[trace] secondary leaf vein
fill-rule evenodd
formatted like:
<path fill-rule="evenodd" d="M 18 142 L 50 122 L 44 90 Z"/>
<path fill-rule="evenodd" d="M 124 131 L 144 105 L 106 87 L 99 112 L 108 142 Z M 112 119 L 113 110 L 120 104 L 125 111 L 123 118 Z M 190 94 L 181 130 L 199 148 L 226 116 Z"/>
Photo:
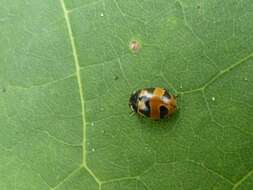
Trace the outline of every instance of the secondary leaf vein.
<path fill-rule="evenodd" d="M 244 63 L 248 60 L 252 58 L 253 57 L 253 53 L 251 53 L 235 63 L 229 66 L 223 70 L 222 70 L 208 81 L 201 87 L 194 89 L 191 90 L 178 92 L 180 94 L 191 94 L 196 92 L 205 90 L 205 89 L 213 83 L 219 78 L 226 73 L 232 70 L 238 66 Z"/>
<path fill-rule="evenodd" d="M 59 183 L 51 190 L 54 190 L 58 188 L 58 187 L 66 181 L 73 176 L 75 175 L 73 174 L 75 174 L 82 169 L 82 165 L 81 167 L 79 167 L 74 170 L 68 175 Z"/>
<path fill-rule="evenodd" d="M 244 176 L 236 183 L 234 185 L 232 190 L 238 189 L 236 188 L 239 187 L 240 185 L 241 184 L 249 177 L 253 174 L 253 170 L 252 170 L 249 172 Z"/>

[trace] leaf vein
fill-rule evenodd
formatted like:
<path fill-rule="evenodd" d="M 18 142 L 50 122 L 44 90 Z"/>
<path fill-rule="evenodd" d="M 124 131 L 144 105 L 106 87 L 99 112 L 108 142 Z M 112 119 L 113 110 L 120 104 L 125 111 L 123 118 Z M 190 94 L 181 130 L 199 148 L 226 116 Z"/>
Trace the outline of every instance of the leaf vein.
<path fill-rule="evenodd" d="M 226 69 L 222 70 L 217 74 L 202 87 L 204 89 L 211 85 L 213 83 L 219 78 L 226 73 L 234 69 L 235 68 L 248 60 L 253 57 L 253 51 L 252 53 L 245 57 L 233 64 L 227 67 Z"/>
<path fill-rule="evenodd" d="M 115 178 L 110 180 L 102 181 L 101 183 L 103 184 L 117 182 L 125 180 L 137 180 L 137 177 L 123 177 L 119 178 Z"/>
<path fill-rule="evenodd" d="M 177 92 L 180 94 L 191 94 L 196 92 L 205 90 L 205 89 L 213 83 L 219 78 L 226 73 L 227 73 L 234 69 L 245 62 L 253 57 L 253 52 L 251 53 L 238 61 L 235 63 L 222 70 L 219 72 L 213 77 L 208 81 L 203 86 L 198 88 L 185 91 Z"/>
<path fill-rule="evenodd" d="M 65 20 L 67 27 L 69 38 L 71 45 L 74 61 L 75 65 L 77 81 L 79 89 L 80 98 L 81 108 L 82 121 L 83 129 L 83 163 L 86 167 L 87 164 L 86 151 L 86 123 L 85 116 L 84 101 L 83 90 L 83 85 L 81 80 L 80 67 L 77 51 L 74 38 L 73 35 L 72 28 L 71 26 L 69 17 L 64 0 L 60 0 L 64 15 Z"/>
<path fill-rule="evenodd" d="M 79 167 L 75 169 L 71 172 L 60 182 L 53 188 L 51 189 L 53 190 L 57 189 L 57 188 L 70 178 L 76 173 L 82 169 L 82 166 Z"/>
<path fill-rule="evenodd" d="M 100 186 L 101 183 L 99 179 L 98 179 L 88 166 L 87 163 L 87 159 L 86 140 L 86 127 L 85 111 L 84 104 L 83 85 L 81 79 L 80 66 L 78 57 L 77 52 L 76 46 L 73 34 L 71 25 L 70 23 L 69 14 L 66 8 L 66 6 L 64 0 L 60 0 L 60 1 L 64 15 L 65 20 L 69 36 L 69 38 L 71 45 L 73 55 L 74 59 L 75 67 L 76 71 L 77 81 L 79 89 L 80 98 L 81 108 L 82 121 L 83 129 L 83 142 L 82 146 L 83 148 L 83 162 L 82 164 L 84 167 L 88 172 L 95 180 L 99 185 L 100 188 L 101 184 Z"/>
<path fill-rule="evenodd" d="M 73 73 L 71 74 L 70 74 L 62 78 L 58 79 L 43 83 L 33 85 L 29 86 L 25 86 L 10 84 L 8 86 L 15 89 L 23 90 L 27 90 L 40 87 L 46 87 L 57 83 L 63 81 L 67 80 L 75 76 L 76 74 L 77 73 Z"/>
<path fill-rule="evenodd" d="M 48 137 L 53 139 L 55 141 L 59 143 L 67 146 L 76 147 L 80 147 L 83 145 L 81 144 L 73 144 L 66 142 L 63 140 L 62 140 L 55 136 L 50 133 L 49 131 L 45 130 L 37 129 L 33 129 L 33 130 L 43 133 L 48 136 Z"/>
<path fill-rule="evenodd" d="M 249 172 L 244 176 L 237 182 L 235 183 L 232 190 L 238 189 L 236 188 L 238 187 L 249 177 L 253 174 L 253 170 L 252 170 Z"/>
<path fill-rule="evenodd" d="M 203 163 L 198 162 L 194 160 L 188 160 L 189 162 L 194 164 L 202 168 L 207 170 L 208 172 L 213 174 L 213 175 L 217 176 L 227 182 L 231 185 L 235 185 L 233 184 L 235 183 L 228 178 L 222 175 L 216 171 L 210 168 Z"/>

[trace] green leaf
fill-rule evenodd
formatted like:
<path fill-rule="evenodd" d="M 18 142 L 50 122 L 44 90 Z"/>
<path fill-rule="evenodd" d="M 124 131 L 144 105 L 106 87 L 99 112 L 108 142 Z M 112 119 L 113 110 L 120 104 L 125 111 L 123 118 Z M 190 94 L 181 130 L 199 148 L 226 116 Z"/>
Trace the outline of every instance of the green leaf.
<path fill-rule="evenodd" d="M 0 190 L 134 190 L 156 190 L 231 189 L 246 190 L 253 189 L 253 34 L 253 0 L 229 0 L 225 1 L 195 0 L 36 0 L 17 1 L 0 0 Z M 131 92 L 140 88 L 158 86 L 165 87 L 178 96 L 178 111 L 170 120 L 156 121 L 129 115 L 128 99 Z"/>

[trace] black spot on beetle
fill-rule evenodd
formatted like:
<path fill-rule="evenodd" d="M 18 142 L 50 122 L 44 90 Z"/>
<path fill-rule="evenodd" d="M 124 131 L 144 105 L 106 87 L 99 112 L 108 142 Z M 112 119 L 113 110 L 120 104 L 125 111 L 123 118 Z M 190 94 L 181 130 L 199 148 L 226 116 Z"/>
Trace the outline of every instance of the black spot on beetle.
<path fill-rule="evenodd" d="M 145 101 L 145 105 L 148 111 L 150 112 L 150 101 L 148 100 L 149 101 Z"/>
<path fill-rule="evenodd" d="M 164 94 L 164 96 L 169 97 L 167 98 L 171 98 L 171 95 L 170 95 L 168 90 L 166 90 Z"/>
<path fill-rule="evenodd" d="M 145 116 L 150 117 L 150 102 L 148 98 L 144 96 L 145 97 L 142 97 L 141 101 L 143 101 L 145 105 L 145 109 L 141 110 L 140 108 L 139 111 L 140 112 L 145 115 Z"/>
<path fill-rule="evenodd" d="M 160 118 L 164 118 L 168 113 L 168 109 L 164 106 L 160 106 L 159 110 L 160 108 Z"/>
<path fill-rule="evenodd" d="M 150 117 L 150 109 L 146 108 L 143 110 L 139 110 L 139 112 L 148 117 Z"/>
<path fill-rule="evenodd" d="M 138 92 L 134 92 L 130 97 L 129 102 L 129 108 L 130 106 L 133 110 L 133 111 L 137 112 L 137 109 L 138 105 L 137 107 L 138 100 L 137 102 L 138 98 Z"/>

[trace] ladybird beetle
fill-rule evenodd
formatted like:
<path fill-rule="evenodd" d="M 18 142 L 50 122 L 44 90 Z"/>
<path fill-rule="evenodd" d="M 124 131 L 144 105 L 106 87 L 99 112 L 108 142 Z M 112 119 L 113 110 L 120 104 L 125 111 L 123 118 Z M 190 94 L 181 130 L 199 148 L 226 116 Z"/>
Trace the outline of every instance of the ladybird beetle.
<path fill-rule="evenodd" d="M 155 88 L 146 88 L 135 91 L 131 94 L 129 101 L 129 106 L 132 110 L 132 111 L 137 113 L 140 115 L 148 117 L 152 119 L 156 120 L 164 118 L 168 118 L 170 115 L 176 111 L 176 98 L 175 96 L 170 94 L 169 91 L 164 88 L 161 88 L 157 87 Z"/>

